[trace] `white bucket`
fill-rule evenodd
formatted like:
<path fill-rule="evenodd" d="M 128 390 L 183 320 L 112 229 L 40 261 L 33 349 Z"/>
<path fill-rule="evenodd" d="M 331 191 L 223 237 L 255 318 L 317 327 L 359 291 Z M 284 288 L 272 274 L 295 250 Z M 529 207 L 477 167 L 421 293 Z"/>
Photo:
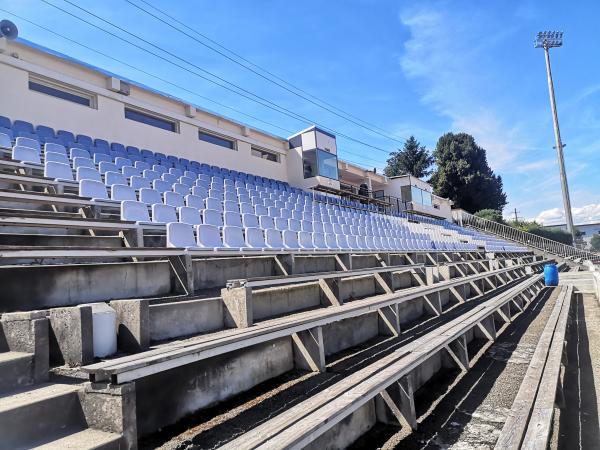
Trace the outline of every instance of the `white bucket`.
<path fill-rule="evenodd" d="M 104 357 L 116 353 L 117 347 L 116 311 L 105 303 L 95 303 L 90 305 L 92 308 L 93 330 L 93 351 L 95 357 Z"/>

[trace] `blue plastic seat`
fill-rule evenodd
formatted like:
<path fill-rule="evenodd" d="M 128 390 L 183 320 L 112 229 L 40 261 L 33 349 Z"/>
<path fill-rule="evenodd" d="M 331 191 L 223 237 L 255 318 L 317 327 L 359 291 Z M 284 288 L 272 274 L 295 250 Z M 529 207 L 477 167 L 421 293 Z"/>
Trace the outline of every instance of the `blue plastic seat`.
<path fill-rule="evenodd" d="M 180 207 L 185 206 L 184 196 L 180 194 L 175 192 L 169 191 L 163 193 L 164 204 L 167 205 L 175 207 Z"/>
<path fill-rule="evenodd" d="M 197 248 L 197 243 L 194 234 L 193 224 L 173 222 L 167 224 L 166 228 L 167 234 L 166 241 L 167 239 L 167 247 L 184 248 Z"/>
<path fill-rule="evenodd" d="M 242 228 L 238 227 L 228 226 L 223 226 L 223 242 L 226 247 L 234 249 L 243 249 L 247 248 Z"/>
<path fill-rule="evenodd" d="M 217 210 L 209 209 L 205 209 L 202 211 L 202 215 L 203 223 L 206 224 L 213 225 L 219 227 L 223 227 L 223 219 L 221 211 Z"/>

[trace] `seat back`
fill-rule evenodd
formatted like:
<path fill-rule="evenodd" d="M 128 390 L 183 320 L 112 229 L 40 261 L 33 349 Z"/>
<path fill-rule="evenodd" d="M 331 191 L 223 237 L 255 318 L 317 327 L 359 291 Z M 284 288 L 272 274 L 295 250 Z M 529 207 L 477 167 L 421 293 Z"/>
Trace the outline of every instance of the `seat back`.
<path fill-rule="evenodd" d="M 245 228 L 246 246 L 253 248 L 266 248 L 265 238 L 263 230 L 259 228 L 251 227 L 251 228 Z"/>
<path fill-rule="evenodd" d="M 73 181 L 73 173 L 70 165 L 62 162 L 45 161 L 44 174 L 45 177 L 63 180 Z M 56 154 L 63 157 L 65 155 Z"/>
<path fill-rule="evenodd" d="M 243 248 L 247 247 L 244 237 L 243 233 L 243 229 L 241 227 L 227 226 L 223 226 L 223 242 L 226 247 L 237 248 Z"/>
<path fill-rule="evenodd" d="M 194 235 L 194 230 L 193 225 L 187 223 L 173 222 L 167 224 L 167 247 L 185 248 L 188 247 L 197 247 Z"/>
<path fill-rule="evenodd" d="M 80 167 L 76 169 L 76 181 L 87 180 L 92 180 L 102 182 L 102 178 L 99 172 L 94 168 L 84 167 Z"/>
<path fill-rule="evenodd" d="M 34 163 L 41 164 L 41 160 L 39 150 L 30 147 L 15 145 L 12 150 L 12 159 L 24 162 Z"/>
<path fill-rule="evenodd" d="M 208 224 L 202 224 L 197 226 L 196 225 L 197 242 L 198 246 L 208 248 L 222 248 L 224 247 L 218 227 Z"/>
<path fill-rule="evenodd" d="M 271 248 L 280 249 L 284 247 L 281 232 L 272 228 L 265 230 L 266 245 Z"/>
<path fill-rule="evenodd" d="M 134 189 L 127 185 L 119 184 L 113 184 L 111 187 L 111 199 L 113 200 L 126 201 L 124 200 L 136 201 L 137 199 L 136 194 Z"/>
<path fill-rule="evenodd" d="M 176 211 L 174 207 L 162 204 L 152 204 L 152 222 L 159 223 L 164 223 L 177 222 Z"/>
<path fill-rule="evenodd" d="M 93 180 L 89 179 L 83 179 L 79 181 L 79 195 L 83 197 L 88 197 L 93 199 L 97 199 L 108 200 L 108 194 L 105 185 L 100 181 Z"/>
<path fill-rule="evenodd" d="M 195 208 L 186 206 L 182 206 L 178 208 L 179 222 L 185 223 L 193 225 L 198 225 L 202 223 L 200 211 Z"/>
<path fill-rule="evenodd" d="M 219 227 L 223 227 L 223 219 L 221 211 L 217 210 L 209 209 L 204 209 L 202 213 L 203 223 L 208 224 Z"/>

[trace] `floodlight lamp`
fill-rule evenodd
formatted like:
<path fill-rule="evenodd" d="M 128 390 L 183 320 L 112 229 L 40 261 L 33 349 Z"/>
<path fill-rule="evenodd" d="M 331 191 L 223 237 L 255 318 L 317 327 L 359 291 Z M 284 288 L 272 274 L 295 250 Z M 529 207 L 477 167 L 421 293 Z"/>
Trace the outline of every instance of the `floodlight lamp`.
<path fill-rule="evenodd" d="M 563 32 L 551 31 L 545 31 L 543 32 L 538 32 L 535 40 L 534 41 L 534 48 L 544 48 L 561 47 L 563 38 Z"/>

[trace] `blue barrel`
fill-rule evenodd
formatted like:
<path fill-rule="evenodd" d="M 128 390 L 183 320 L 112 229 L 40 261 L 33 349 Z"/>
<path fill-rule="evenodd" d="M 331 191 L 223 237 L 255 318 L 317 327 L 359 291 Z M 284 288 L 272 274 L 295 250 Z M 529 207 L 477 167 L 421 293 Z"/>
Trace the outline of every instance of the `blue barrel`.
<path fill-rule="evenodd" d="M 544 269 L 544 280 L 546 286 L 558 286 L 559 278 L 557 266 L 553 263 L 548 263 L 550 264 L 545 264 Z"/>

